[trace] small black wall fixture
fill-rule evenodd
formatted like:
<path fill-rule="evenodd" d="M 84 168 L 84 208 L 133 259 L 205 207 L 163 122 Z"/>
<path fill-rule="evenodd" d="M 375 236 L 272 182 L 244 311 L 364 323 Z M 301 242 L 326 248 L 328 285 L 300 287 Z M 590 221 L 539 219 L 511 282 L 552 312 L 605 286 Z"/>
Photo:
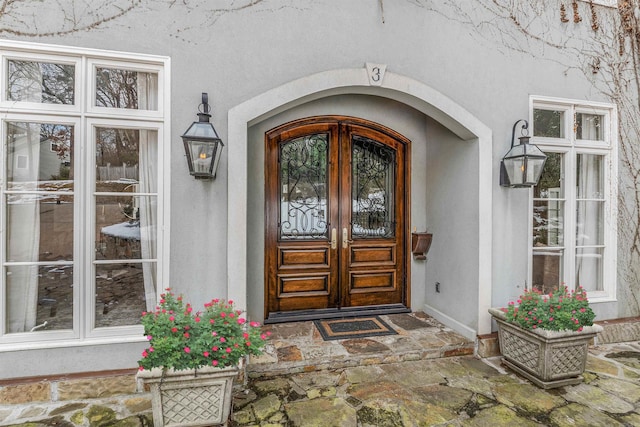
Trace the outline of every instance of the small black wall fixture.
<path fill-rule="evenodd" d="M 511 148 L 507 154 L 502 158 L 500 169 L 500 185 L 502 186 L 515 188 L 530 187 L 537 185 L 541 175 L 547 156 L 535 145 L 529 143 L 530 138 L 528 135 L 528 121 L 521 119 L 514 124 L 512 132 Z M 514 145 L 516 127 L 522 122 L 521 129 L 522 136 L 519 137 L 520 145 Z"/>
<path fill-rule="evenodd" d="M 197 113 L 199 120 L 193 123 L 182 136 L 190 174 L 197 179 L 214 179 L 224 144 L 218 135 L 213 125 L 209 122 L 210 114 L 210 108 L 208 102 L 208 93 L 202 93 L 202 102 L 199 107 L 199 112 Z"/>

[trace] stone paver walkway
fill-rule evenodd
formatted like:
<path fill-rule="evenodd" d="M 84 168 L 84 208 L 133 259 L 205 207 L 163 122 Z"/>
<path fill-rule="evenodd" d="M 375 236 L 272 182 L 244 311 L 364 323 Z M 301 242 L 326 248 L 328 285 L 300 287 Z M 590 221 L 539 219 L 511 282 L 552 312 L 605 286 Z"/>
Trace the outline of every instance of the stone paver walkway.
<path fill-rule="evenodd" d="M 472 356 L 459 356 L 444 358 L 427 358 L 399 362 L 340 367 L 311 372 L 295 372 L 273 376 L 249 378 L 246 389 L 236 392 L 231 426 L 322 426 L 368 427 L 433 426 L 568 426 L 610 427 L 623 426 L 640 426 L 640 342 L 592 346 L 583 384 L 544 391 L 502 367 L 499 358 L 478 359 Z"/>

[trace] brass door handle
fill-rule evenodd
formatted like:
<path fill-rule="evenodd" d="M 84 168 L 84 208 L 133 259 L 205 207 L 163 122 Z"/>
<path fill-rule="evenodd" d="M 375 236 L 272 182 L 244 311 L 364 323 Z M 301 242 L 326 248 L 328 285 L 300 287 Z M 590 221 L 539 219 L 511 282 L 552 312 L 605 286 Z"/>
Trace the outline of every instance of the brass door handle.
<path fill-rule="evenodd" d="M 333 228 L 331 232 L 331 249 L 336 249 L 337 247 L 337 232 L 336 228 Z"/>
<path fill-rule="evenodd" d="M 353 243 L 353 240 L 348 239 L 348 231 L 346 227 L 344 227 L 342 233 L 342 246 L 343 248 L 347 248 L 350 243 Z"/>

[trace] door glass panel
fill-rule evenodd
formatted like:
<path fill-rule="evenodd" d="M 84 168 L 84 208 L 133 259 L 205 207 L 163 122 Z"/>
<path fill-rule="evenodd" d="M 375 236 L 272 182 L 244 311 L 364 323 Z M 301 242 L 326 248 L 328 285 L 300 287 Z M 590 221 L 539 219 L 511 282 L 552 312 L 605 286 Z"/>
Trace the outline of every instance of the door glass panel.
<path fill-rule="evenodd" d="M 141 72 L 123 69 L 105 68 L 96 68 L 96 81 L 95 106 L 100 107 L 128 109 L 149 110 L 158 111 L 158 73 Z"/>
<path fill-rule="evenodd" d="M 352 143 L 352 187 L 351 192 L 352 208 L 351 231 L 352 238 L 386 238 L 395 236 L 395 163 L 395 151 L 379 142 L 360 136 L 353 136 Z"/>
<path fill-rule="evenodd" d="M 327 239 L 328 202 L 327 197 L 328 175 L 328 134 L 316 134 L 294 139 L 280 145 L 279 197 L 280 203 L 279 217 L 280 223 L 279 238 L 283 240 L 302 239 Z"/>
<path fill-rule="evenodd" d="M 14 101 L 53 104 L 74 105 L 75 74 L 75 65 L 31 61 L 9 60 L 7 76 L 7 100 Z"/>
<path fill-rule="evenodd" d="M 537 137 L 564 138 L 564 111 L 552 110 L 534 109 L 533 115 L 534 127 L 533 135 Z"/>
<path fill-rule="evenodd" d="M 74 146 L 74 127 L 69 125 L 46 123 L 16 122 L 7 122 L 7 154 L 6 161 L 8 190 L 25 191 L 69 192 L 73 190 L 73 173 L 72 169 Z M 53 194 L 50 199 L 58 196 Z"/>
<path fill-rule="evenodd" d="M 583 140 L 604 141 L 604 136 L 603 128 L 604 122 L 604 115 L 581 113 L 576 113 L 576 139 Z"/>
<path fill-rule="evenodd" d="M 532 288 L 546 294 L 559 289 L 563 276 L 564 252 L 564 248 L 534 248 L 533 253 L 532 278 Z"/>
<path fill-rule="evenodd" d="M 38 265 L 14 265 L 5 269 L 5 281 L 7 289 L 7 310 L 5 319 L 8 333 L 33 332 L 40 331 L 73 329 L 73 268 L 72 264 Z"/>

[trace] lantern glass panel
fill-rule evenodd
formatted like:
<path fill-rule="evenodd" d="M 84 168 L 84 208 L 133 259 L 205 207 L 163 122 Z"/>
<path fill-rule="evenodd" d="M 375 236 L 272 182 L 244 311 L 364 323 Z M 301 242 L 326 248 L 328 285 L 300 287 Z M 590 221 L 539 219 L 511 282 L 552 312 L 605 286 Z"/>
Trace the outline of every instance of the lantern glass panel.
<path fill-rule="evenodd" d="M 182 137 L 193 138 L 199 138 L 218 139 L 219 137 L 216 132 L 212 124 L 208 122 L 194 122 L 185 133 Z"/>
<path fill-rule="evenodd" d="M 193 172 L 198 174 L 205 173 L 209 173 L 211 170 L 212 163 L 215 157 L 215 153 L 216 143 L 206 142 L 194 140 L 187 140 L 187 146 L 188 146 L 193 165 Z"/>

